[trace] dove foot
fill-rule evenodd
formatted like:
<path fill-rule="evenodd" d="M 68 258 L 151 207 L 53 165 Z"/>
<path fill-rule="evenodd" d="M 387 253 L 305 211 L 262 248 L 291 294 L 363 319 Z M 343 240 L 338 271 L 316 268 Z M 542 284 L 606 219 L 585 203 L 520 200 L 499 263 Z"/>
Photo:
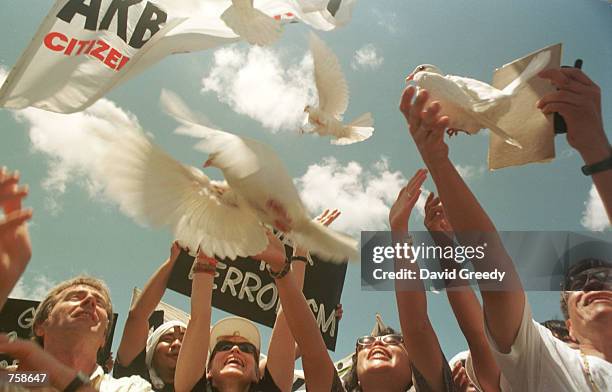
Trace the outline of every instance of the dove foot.
<path fill-rule="evenodd" d="M 278 201 L 273 199 L 269 199 L 266 204 L 266 207 L 272 211 L 277 217 L 273 220 L 273 224 L 275 228 L 283 232 L 290 232 L 292 223 L 289 217 L 285 208 Z"/>
<path fill-rule="evenodd" d="M 449 128 L 446 132 L 449 137 L 455 136 L 459 134 L 459 132 L 462 132 L 467 134 L 470 135 L 469 132 L 466 131 L 461 129 Z"/>

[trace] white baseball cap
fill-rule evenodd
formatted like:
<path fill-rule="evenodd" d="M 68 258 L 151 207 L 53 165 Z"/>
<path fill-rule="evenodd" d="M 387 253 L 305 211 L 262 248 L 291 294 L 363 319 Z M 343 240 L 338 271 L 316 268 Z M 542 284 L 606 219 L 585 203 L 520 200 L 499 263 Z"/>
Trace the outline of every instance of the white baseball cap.
<path fill-rule="evenodd" d="M 255 346 L 258 351 L 260 351 L 261 338 L 259 330 L 254 323 L 247 319 L 235 316 L 230 316 L 219 321 L 211 328 L 210 335 L 210 345 L 209 349 L 211 353 L 221 337 L 234 336 L 238 336 L 243 338 Z"/>

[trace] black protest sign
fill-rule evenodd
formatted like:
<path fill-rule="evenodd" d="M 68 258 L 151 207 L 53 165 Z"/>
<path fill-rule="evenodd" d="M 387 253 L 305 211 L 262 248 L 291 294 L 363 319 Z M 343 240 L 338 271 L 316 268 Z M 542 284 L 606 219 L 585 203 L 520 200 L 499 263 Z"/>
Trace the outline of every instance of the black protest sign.
<path fill-rule="evenodd" d="M 8 334 L 10 338 L 14 338 L 29 339 L 32 335 L 31 333 L 34 313 L 40 301 L 9 298 L 0 312 L 0 333 Z M 98 364 L 103 365 L 110 354 L 113 337 L 118 315 L 115 312 L 109 336 L 104 347 L 98 354 Z M 5 366 L 14 364 L 13 359 L 4 355 L 0 355 L 0 368 Z"/>
<path fill-rule="evenodd" d="M 248 258 L 238 258 L 234 261 L 227 259 L 219 262 L 215 276 L 213 291 L 212 305 L 217 308 L 267 326 L 273 327 L 280 302 L 277 289 L 273 280 L 269 275 L 265 267 L 265 263 Z M 312 255 L 313 265 L 307 265 L 303 292 L 316 319 L 327 346 L 331 350 L 335 349 L 338 327 L 338 321 L 335 317 L 336 307 L 340 302 L 347 267 L 346 263 L 340 264 L 328 263 Z M 181 252 L 172 271 L 167 287 L 190 297 L 192 286 L 189 276 L 194 258 L 185 252 Z M 292 249 L 286 246 L 287 255 L 292 255 Z"/>

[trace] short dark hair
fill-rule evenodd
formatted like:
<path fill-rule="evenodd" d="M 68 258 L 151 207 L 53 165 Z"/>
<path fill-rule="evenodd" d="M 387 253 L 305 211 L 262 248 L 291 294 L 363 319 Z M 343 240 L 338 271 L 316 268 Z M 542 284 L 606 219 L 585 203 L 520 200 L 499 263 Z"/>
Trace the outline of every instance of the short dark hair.
<path fill-rule="evenodd" d="M 52 310 L 58 302 L 62 292 L 69 288 L 79 286 L 88 286 L 98 291 L 105 300 L 105 309 L 107 313 L 108 320 L 108 324 L 106 328 L 105 341 L 107 340 L 110 334 L 113 321 L 113 311 L 112 304 L 108 287 L 102 280 L 90 276 L 80 275 L 79 276 L 63 282 L 52 288 L 44 299 L 39 304 L 33 316 L 32 329 L 32 339 L 42 347 L 44 346 L 42 337 L 36 335 L 35 330 L 37 326 L 45 322 Z"/>
<path fill-rule="evenodd" d="M 567 342 L 572 342 L 566 325 L 564 321 L 560 320 L 548 320 L 540 323 L 552 332 L 553 336 L 562 341 Z"/>
<path fill-rule="evenodd" d="M 343 378 L 345 388 L 347 392 L 361 392 L 362 390 L 359 384 L 358 376 L 357 371 L 357 360 L 358 353 L 356 349 L 352 357 L 352 363 L 351 367 L 349 371 Z M 379 331 L 379 333 L 372 336 L 383 336 L 391 334 L 398 334 L 398 332 L 391 327 L 387 327 Z"/>

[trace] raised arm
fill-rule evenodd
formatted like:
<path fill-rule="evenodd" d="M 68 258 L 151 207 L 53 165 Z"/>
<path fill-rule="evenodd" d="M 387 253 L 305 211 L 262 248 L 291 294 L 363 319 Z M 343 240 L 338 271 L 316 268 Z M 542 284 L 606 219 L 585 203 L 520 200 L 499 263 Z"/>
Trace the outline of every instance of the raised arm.
<path fill-rule="evenodd" d="M 275 282 L 278 289 L 285 319 L 300 349 L 302 356 L 302 362 L 305 374 L 306 383 L 309 390 L 320 391 L 329 391 L 333 382 L 335 369 L 315 319 L 300 288 L 299 288 L 293 271 L 290 269 L 285 276 L 275 278 Z M 255 258 L 265 261 L 272 271 L 282 271 L 286 263 L 284 247 L 280 240 L 269 233 L 269 248 Z M 291 358 L 292 363 L 295 358 Z"/>
<path fill-rule="evenodd" d="M 604 129 L 601 105 L 601 92 L 599 86 L 578 68 L 560 68 L 542 71 L 539 76 L 551 81 L 559 90 L 544 96 L 538 103 L 538 107 L 547 115 L 558 111 L 563 117 L 567 126 L 567 139 L 569 144 L 580 153 L 585 165 L 592 165 L 612 158 L 612 148 L 605 133 Z M 612 221 L 612 170 L 608 169 L 592 175 L 592 179 L 605 207 L 609 220 Z"/>
<path fill-rule="evenodd" d="M 443 370 L 444 366 L 444 360 L 439 342 L 428 317 L 426 293 L 421 281 L 411 282 L 411 287 L 401 287 L 402 283 L 396 282 L 396 297 L 399 316 L 404 343 L 413 366 L 422 374 L 430 388 L 435 391 L 445 391 L 445 387 Z M 405 239 L 408 232 L 408 223 L 411 212 L 421 193 L 421 187 L 427 176 L 427 170 L 419 169 L 409 182 L 400 192 L 389 213 L 389 222 L 394 240 L 399 241 Z M 419 277 L 418 264 L 404 259 L 395 261 L 395 268 L 415 271 L 415 276 Z"/>
<path fill-rule="evenodd" d="M 266 365 L 276 385 L 283 391 L 290 391 L 293 383 L 293 379 L 296 355 L 295 350 L 295 341 L 285 317 L 282 307 L 279 311 L 274 325 L 268 350 L 268 355 Z M 304 249 L 297 247 L 294 249 L 293 256 L 302 260 L 292 264 L 292 273 L 295 285 L 298 290 L 302 292 L 307 261 L 304 261 L 309 253 Z M 316 218 L 319 223 L 327 226 L 333 222 L 341 213 L 337 210 L 325 210 L 321 215 Z"/>
<path fill-rule="evenodd" d="M 149 318 L 159 303 L 166 289 L 167 283 L 181 248 L 176 240 L 171 244 L 170 255 L 158 270 L 154 273 L 146 284 L 140 296 L 131 307 L 126 322 L 118 351 L 116 360 L 122 366 L 127 367 L 141 351 L 145 349 L 149 328 Z"/>
<path fill-rule="evenodd" d="M 0 206 L 4 212 L 4 217 L 0 217 L 0 274 L 2 278 L 0 284 L 0 309 L 2 308 L 8 296 L 23 273 L 31 257 L 31 245 L 27 226 L 27 222 L 32 216 L 32 209 L 22 209 L 21 200 L 28 195 L 28 185 L 18 186 L 19 176 L 18 172 L 10 173 L 3 166 L 0 170 Z"/>
<path fill-rule="evenodd" d="M 482 308 L 478 299 L 466 280 L 459 279 L 447 281 L 447 288 L 446 293 L 453 312 L 463 334 L 467 341 L 474 366 L 474 370 L 479 384 L 485 392 L 492 391 L 499 391 L 499 385 L 500 371 L 493 356 L 485 334 Z M 425 205 L 425 216 L 424 223 L 437 245 L 443 247 L 453 245 L 453 229 L 446 217 L 444 209 L 438 197 L 431 193 L 428 198 Z M 452 260 L 442 260 L 442 269 L 458 269 L 459 264 Z"/>
<path fill-rule="evenodd" d="M 190 392 L 196 384 L 205 374 L 210 342 L 210 330 L 212 307 L 212 294 L 215 270 L 217 262 L 214 258 L 209 258 L 200 251 L 194 264 L 193 273 L 191 301 L 191 315 L 179 354 L 175 373 L 174 386 L 176 392 Z"/>
<path fill-rule="evenodd" d="M 508 352 L 515 339 L 522 319 L 525 300 L 525 296 L 513 265 L 496 233 L 495 226 L 459 174 L 448 156 L 448 148 L 443 139 L 444 131 L 448 124 L 448 118 L 439 115 L 441 107 L 437 102 L 427 105 L 428 95 L 427 90 L 421 90 L 413 103 L 415 88 L 411 86 L 404 91 L 401 99 L 400 108 L 408 123 L 410 131 L 420 153 L 431 174 L 446 212 L 449 221 L 455 231 L 456 238 L 464 245 L 485 240 L 488 242 L 487 255 L 486 259 L 474 264 L 476 270 L 485 272 L 497 268 L 506 272 L 505 284 L 513 287 L 513 290 L 499 291 L 482 291 L 485 319 L 495 341 L 501 351 Z"/>
<path fill-rule="evenodd" d="M 77 370 L 68 367 L 46 352 L 38 345 L 32 341 L 19 339 L 13 340 L 9 339 L 6 334 L 0 334 L 0 353 L 6 354 L 14 358 L 19 360 L 19 371 L 23 372 L 27 371 L 43 373 L 49 379 L 44 381 L 58 390 L 66 390 L 66 387 L 74 380 L 77 375 Z M 92 385 L 85 385 L 78 388 L 78 392 L 95 392 L 96 390 Z M 0 390 L 4 390 L 2 382 L 0 384 Z"/>

